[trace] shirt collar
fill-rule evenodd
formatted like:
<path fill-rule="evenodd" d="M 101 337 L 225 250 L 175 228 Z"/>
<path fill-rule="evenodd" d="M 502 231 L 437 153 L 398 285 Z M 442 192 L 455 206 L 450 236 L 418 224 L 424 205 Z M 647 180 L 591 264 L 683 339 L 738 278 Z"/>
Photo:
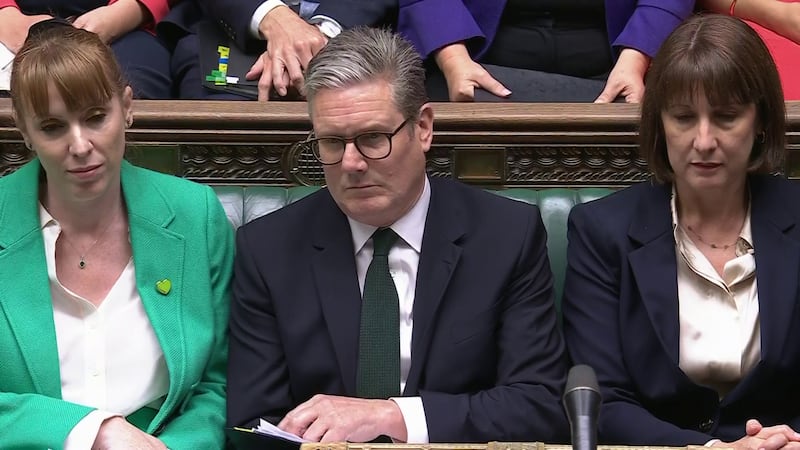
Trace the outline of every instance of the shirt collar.
<path fill-rule="evenodd" d="M 431 191 L 427 175 L 424 179 L 424 184 L 423 191 L 416 203 L 406 214 L 389 226 L 404 241 L 418 253 L 420 253 L 425 223 L 430 202 Z M 377 227 L 365 224 L 348 217 L 352 236 L 354 253 L 358 254 L 375 231 Z"/>
<path fill-rule="evenodd" d="M 41 203 L 39 203 L 39 220 L 41 229 L 44 229 L 50 225 L 58 225 L 58 222 L 55 220 Z"/>

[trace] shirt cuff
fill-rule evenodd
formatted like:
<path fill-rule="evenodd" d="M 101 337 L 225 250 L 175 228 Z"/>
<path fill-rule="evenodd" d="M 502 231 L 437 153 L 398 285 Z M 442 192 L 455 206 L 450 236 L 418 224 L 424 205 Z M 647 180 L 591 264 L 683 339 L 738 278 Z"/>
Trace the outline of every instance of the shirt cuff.
<path fill-rule="evenodd" d="M 337 21 L 327 16 L 320 15 L 316 15 L 311 17 L 308 21 L 309 23 L 314 24 L 319 28 L 323 35 L 330 39 L 335 37 L 342 32 L 343 28 Z"/>
<path fill-rule="evenodd" d="M 280 0 L 266 0 L 256 9 L 251 19 L 250 26 L 250 30 L 251 36 L 257 39 L 264 39 L 266 38 L 260 34 L 259 27 L 261 22 L 267 14 L 277 7 L 286 5 Z"/>
<path fill-rule="evenodd" d="M 711 447 L 717 443 L 721 442 L 721 440 L 719 439 L 712 439 L 704 444 L 704 447 Z"/>
<path fill-rule="evenodd" d="M 94 410 L 87 415 L 73 427 L 64 442 L 64 450 L 83 450 L 92 448 L 100 427 L 105 420 L 112 417 L 118 416 L 118 414 L 111 413 L 106 411 Z"/>
<path fill-rule="evenodd" d="M 416 444 L 420 444 L 429 443 L 428 429 L 421 397 L 393 397 L 389 399 L 394 401 L 400 409 L 406 426 L 407 434 L 407 443 Z"/>

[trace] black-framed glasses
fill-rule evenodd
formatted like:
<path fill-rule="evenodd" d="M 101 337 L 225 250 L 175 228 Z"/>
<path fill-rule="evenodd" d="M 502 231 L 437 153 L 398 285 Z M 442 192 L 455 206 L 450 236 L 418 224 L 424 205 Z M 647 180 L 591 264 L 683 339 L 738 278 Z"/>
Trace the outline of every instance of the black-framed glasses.
<path fill-rule="evenodd" d="M 342 161 L 347 143 L 353 142 L 356 148 L 365 159 L 376 160 L 387 158 L 391 152 L 393 137 L 402 129 L 407 125 L 410 119 L 406 119 L 392 132 L 384 132 L 372 131 L 360 134 L 354 137 L 349 138 L 333 137 L 320 137 L 308 139 L 305 143 L 310 146 L 313 153 L 317 160 L 324 165 L 332 165 L 337 164 Z"/>

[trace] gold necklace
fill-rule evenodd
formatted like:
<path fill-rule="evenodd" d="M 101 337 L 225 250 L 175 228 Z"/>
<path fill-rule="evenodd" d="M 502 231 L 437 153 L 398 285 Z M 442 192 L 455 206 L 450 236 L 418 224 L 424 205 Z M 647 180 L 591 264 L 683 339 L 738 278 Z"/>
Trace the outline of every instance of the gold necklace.
<path fill-rule="evenodd" d="M 110 228 L 111 224 L 115 221 L 113 217 L 105 227 L 99 236 L 92 243 L 89 247 L 82 252 L 77 248 L 63 232 L 63 228 L 61 235 L 64 239 L 67 244 L 75 251 L 79 253 L 79 261 L 78 266 L 81 270 L 85 269 L 87 264 L 85 258 L 93 249 L 100 239 L 104 237 L 106 233 Z"/>
<path fill-rule="evenodd" d="M 686 229 L 698 239 L 702 243 L 713 249 L 720 249 L 724 251 L 732 247 L 737 244 L 739 240 L 738 235 L 735 242 L 728 244 L 720 244 L 712 243 L 707 241 L 689 225 L 686 225 L 685 229 Z"/>

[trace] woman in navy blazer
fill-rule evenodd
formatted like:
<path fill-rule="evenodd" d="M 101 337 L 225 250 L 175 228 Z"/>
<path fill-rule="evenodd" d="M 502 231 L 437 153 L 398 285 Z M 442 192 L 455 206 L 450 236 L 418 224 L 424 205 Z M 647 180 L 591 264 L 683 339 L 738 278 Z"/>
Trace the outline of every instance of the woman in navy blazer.
<path fill-rule="evenodd" d="M 800 429 L 800 327 L 799 288 L 800 252 L 800 187 L 782 177 L 770 175 L 781 168 L 785 144 L 785 109 L 777 71 L 765 45 L 751 28 L 733 17 L 712 15 L 692 17 L 665 41 L 650 70 L 641 119 L 641 149 L 655 179 L 573 209 L 569 219 L 568 267 L 563 300 L 564 333 L 573 362 L 590 365 L 596 370 L 603 398 L 599 421 L 600 443 L 638 445 L 716 445 L 769 450 L 798 445 L 796 430 Z"/>

